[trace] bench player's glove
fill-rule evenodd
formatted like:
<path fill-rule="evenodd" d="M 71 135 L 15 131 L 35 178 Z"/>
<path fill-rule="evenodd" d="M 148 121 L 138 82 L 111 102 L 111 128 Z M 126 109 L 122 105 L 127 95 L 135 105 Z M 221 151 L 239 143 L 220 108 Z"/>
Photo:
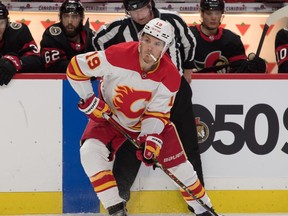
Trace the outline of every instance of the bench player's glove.
<path fill-rule="evenodd" d="M 16 72 L 20 71 L 22 67 L 21 62 L 16 54 L 13 54 L 9 55 L 4 55 L 0 60 L 0 84 L 1 86 L 5 84 L 6 85 L 9 83 L 15 74 Z"/>
<path fill-rule="evenodd" d="M 265 60 L 260 57 L 255 55 L 254 53 L 250 53 L 248 56 L 248 60 L 246 62 L 242 63 L 240 67 L 235 71 L 238 73 L 246 73 L 250 72 L 255 73 L 266 73 L 267 69 L 266 63 Z"/>
<path fill-rule="evenodd" d="M 136 151 L 136 155 L 138 159 L 144 162 L 146 166 L 150 166 L 154 165 L 155 161 L 155 159 L 159 156 L 161 147 L 162 147 L 162 136 L 158 134 L 149 134 L 151 135 L 147 135 L 139 137 L 140 143 L 144 143 L 144 149 L 140 149 Z"/>
<path fill-rule="evenodd" d="M 110 108 L 105 102 L 98 98 L 97 98 L 94 94 L 85 101 L 82 99 L 79 101 L 78 106 L 79 110 L 83 112 L 91 119 L 95 121 L 96 120 L 100 118 L 103 118 L 103 113 L 108 113 L 106 114 L 111 115 L 111 110 Z"/>

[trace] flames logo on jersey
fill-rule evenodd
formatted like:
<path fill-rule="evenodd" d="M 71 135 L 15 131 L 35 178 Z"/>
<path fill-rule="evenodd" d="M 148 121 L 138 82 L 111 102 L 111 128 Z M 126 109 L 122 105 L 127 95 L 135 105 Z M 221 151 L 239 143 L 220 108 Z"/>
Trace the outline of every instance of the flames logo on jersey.
<path fill-rule="evenodd" d="M 204 61 L 205 62 L 200 62 L 195 60 L 195 64 L 198 70 L 200 70 L 204 68 L 207 68 L 215 66 L 225 65 L 229 63 L 229 62 L 226 57 L 221 55 L 221 51 L 216 51 L 209 53 L 206 57 Z"/>
<path fill-rule="evenodd" d="M 207 139 L 209 136 L 209 127 L 204 122 L 200 121 L 200 117 L 196 117 L 195 119 L 197 131 L 198 143 L 204 143 Z"/>
<path fill-rule="evenodd" d="M 116 94 L 113 100 L 113 103 L 116 109 L 121 112 L 127 117 L 132 119 L 137 118 L 141 115 L 142 115 L 145 110 L 145 104 L 149 101 L 150 101 L 152 97 L 152 93 L 147 91 L 137 90 L 134 89 L 127 86 L 117 86 L 116 90 L 115 88 Z"/>

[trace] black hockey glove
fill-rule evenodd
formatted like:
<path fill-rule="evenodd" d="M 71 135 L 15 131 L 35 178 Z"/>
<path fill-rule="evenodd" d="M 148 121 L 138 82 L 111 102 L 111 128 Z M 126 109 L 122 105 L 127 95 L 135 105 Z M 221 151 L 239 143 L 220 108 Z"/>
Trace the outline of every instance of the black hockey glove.
<path fill-rule="evenodd" d="M 17 55 L 4 55 L 0 60 L 0 85 L 7 85 L 11 80 L 17 71 L 21 70 L 22 66 L 21 67 L 21 63 Z"/>
<path fill-rule="evenodd" d="M 255 73 L 266 73 L 267 69 L 266 63 L 265 60 L 258 56 L 254 56 L 256 55 L 252 53 L 250 53 L 248 57 L 248 60 L 241 65 L 236 71 L 238 73 L 250 73 L 248 72 Z"/>

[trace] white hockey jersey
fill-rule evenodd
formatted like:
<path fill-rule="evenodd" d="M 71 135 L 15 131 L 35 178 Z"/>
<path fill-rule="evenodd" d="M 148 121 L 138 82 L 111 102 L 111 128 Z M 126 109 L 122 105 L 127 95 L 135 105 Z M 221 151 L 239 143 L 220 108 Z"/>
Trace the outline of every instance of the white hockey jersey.
<path fill-rule="evenodd" d="M 102 78 L 100 92 L 103 99 L 110 107 L 114 115 L 115 120 L 126 129 L 135 132 L 141 132 L 145 131 L 145 134 L 152 133 L 160 133 L 169 120 L 170 116 L 170 110 L 173 104 L 175 96 L 179 88 L 181 79 L 177 69 L 167 54 L 162 57 L 155 70 L 147 72 L 142 71 L 140 67 L 138 46 L 140 42 L 125 42 L 110 47 L 103 51 L 91 52 L 75 56 L 71 61 L 67 70 L 67 76 L 70 83 L 74 89 L 81 98 L 86 99 L 94 93 L 90 79 L 92 77 Z"/>

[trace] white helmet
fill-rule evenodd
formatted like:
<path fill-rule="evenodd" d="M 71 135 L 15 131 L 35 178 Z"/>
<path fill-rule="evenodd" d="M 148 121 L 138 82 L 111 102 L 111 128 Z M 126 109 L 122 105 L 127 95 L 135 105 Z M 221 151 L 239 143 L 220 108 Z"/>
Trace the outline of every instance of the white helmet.
<path fill-rule="evenodd" d="M 173 41 L 174 34 L 174 30 L 173 26 L 169 23 L 165 21 L 158 18 L 156 18 L 151 20 L 144 26 L 143 32 L 142 30 L 141 36 L 141 38 L 144 33 L 147 34 L 148 34 L 165 42 L 165 44 L 163 50 L 159 59 L 163 56 L 166 51 L 171 45 Z"/>

